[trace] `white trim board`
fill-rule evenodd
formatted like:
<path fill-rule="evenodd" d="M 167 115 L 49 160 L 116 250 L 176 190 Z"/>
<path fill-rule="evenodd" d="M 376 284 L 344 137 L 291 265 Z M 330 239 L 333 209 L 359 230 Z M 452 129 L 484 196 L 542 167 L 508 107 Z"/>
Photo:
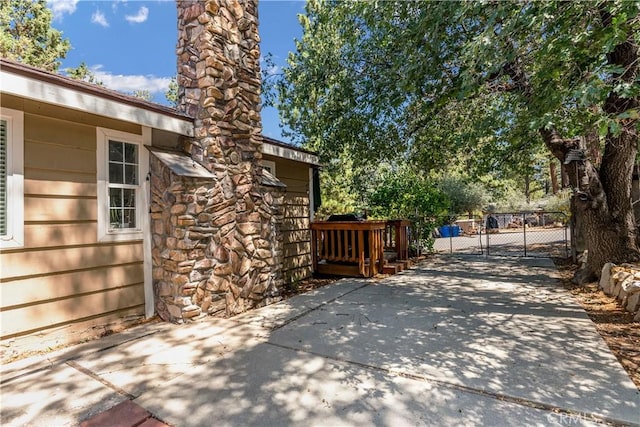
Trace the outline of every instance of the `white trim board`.
<path fill-rule="evenodd" d="M 264 140 L 263 145 L 263 154 L 265 154 L 291 160 L 315 165 L 319 165 L 319 160 L 317 156 L 307 153 L 273 144 L 272 144 Z"/>
<path fill-rule="evenodd" d="M 2 92 L 13 95 L 81 111 L 130 122 L 187 136 L 193 136 L 193 121 L 187 118 L 183 119 L 166 115 L 123 103 L 67 88 L 50 83 L 0 70 L 0 79 L 2 83 Z"/>

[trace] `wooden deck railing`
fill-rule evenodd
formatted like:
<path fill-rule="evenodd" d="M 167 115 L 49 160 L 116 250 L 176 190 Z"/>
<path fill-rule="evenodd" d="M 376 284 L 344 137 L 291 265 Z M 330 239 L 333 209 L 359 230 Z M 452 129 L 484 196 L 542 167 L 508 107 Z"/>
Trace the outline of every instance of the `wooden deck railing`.
<path fill-rule="evenodd" d="M 385 263 L 385 249 L 392 250 L 396 253 L 396 259 L 408 260 L 408 249 L 407 230 L 409 221 L 319 221 L 311 224 L 312 236 L 312 259 L 314 271 L 323 274 L 328 274 L 371 277 L 383 271 Z"/>
<path fill-rule="evenodd" d="M 384 254 L 383 237 L 386 223 L 382 221 L 365 221 L 359 222 L 343 221 L 319 221 L 311 224 L 312 234 L 312 254 L 314 271 L 324 274 L 351 275 L 361 275 L 368 277 L 375 276 L 384 264 Z"/>
<path fill-rule="evenodd" d="M 398 260 L 408 260 L 409 258 L 408 229 L 411 222 L 407 220 L 391 220 L 386 221 L 385 240 L 385 250 L 395 251 Z"/>

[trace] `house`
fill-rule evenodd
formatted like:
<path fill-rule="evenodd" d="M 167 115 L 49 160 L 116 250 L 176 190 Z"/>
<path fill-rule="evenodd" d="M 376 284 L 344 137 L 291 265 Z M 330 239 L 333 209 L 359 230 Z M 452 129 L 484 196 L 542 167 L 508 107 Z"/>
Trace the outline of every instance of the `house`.
<path fill-rule="evenodd" d="M 234 146 L 249 135 L 255 150 L 250 156 L 231 150 L 229 164 L 197 161 L 183 147 L 192 147 L 201 129 L 193 115 L 2 59 L 0 63 L 0 105 L 2 149 L 0 239 L 1 343 L 4 358 L 12 353 L 70 343 L 113 331 L 157 314 L 176 323 L 208 314 L 226 316 L 277 300 L 279 287 L 311 275 L 310 224 L 314 194 L 311 180 L 319 159 L 315 154 L 251 132 L 239 134 L 232 130 L 223 142 Z M 236 168 L 250 174 L 229 176 L 224 169 Z M 223 116 L 217 129 L 226 132 Z"/>

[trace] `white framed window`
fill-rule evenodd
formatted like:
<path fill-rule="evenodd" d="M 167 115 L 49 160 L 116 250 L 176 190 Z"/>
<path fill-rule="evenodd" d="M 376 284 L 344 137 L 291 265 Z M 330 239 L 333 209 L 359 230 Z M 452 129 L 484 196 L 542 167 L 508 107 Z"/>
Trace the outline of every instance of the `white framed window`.
<path fill-rule="evenodd" d="M 24 246 L 24 112 L 6 108 L 0 108 L 0 248 L 11 248 Z"/>
<path fill-rule="evenodd" d="M 97 128 L 97 163 L 98 197 L 98 241 L 109 241 L 136 240 L 143 238 L 143 226 L 145 222 L 143 216 L 148 214 L 143 193 L 143 183 L 147 179 L 148 169 L 148 154 L 143 145 L 143 136 L 102 128 Z"/>
<path fill-rule="evenodd" d="M 267 171 L 273 176 L 275 177 L 276 175 L 276 165 L 274 161 L 266 160 L 262 160 L 261 163 L 262 168 Z"/>

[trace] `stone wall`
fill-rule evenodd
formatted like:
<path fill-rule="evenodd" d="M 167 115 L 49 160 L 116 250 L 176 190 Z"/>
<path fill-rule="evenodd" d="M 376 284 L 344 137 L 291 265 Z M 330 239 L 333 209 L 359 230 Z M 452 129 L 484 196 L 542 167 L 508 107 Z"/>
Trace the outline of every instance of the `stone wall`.
<path fill-rule="evenodd" d="M 640 265 L 624 264 L 618 266 L 612 263 L 608 263 L 603 267 L 599 287 L 608 295 L 616 298 L 627 311 L 635 313 L 634 320 L 640 322 Z"/>
<path fill-rule="evenodd" d="M 282 192 L 276 187 L 262 186 L 262 146 L 260 106 L 260 55 L 256 1 L 213 0 L 203 1 L 178 0 L 178 83 L 179 109 L 194 118 L 195 137 L 177 148 L 212 173 L 212 178 L 207 180 L 184 177 L 177 174 L 155 157 L 152 161 L 152 198 L 154 282 L 157 311 L 163 319 L 179 322 L 205 314 L 230 315 L 270 302 L 277 296 L 282 284 L 282 244 L 278 227 L 282 220 Z"/>

